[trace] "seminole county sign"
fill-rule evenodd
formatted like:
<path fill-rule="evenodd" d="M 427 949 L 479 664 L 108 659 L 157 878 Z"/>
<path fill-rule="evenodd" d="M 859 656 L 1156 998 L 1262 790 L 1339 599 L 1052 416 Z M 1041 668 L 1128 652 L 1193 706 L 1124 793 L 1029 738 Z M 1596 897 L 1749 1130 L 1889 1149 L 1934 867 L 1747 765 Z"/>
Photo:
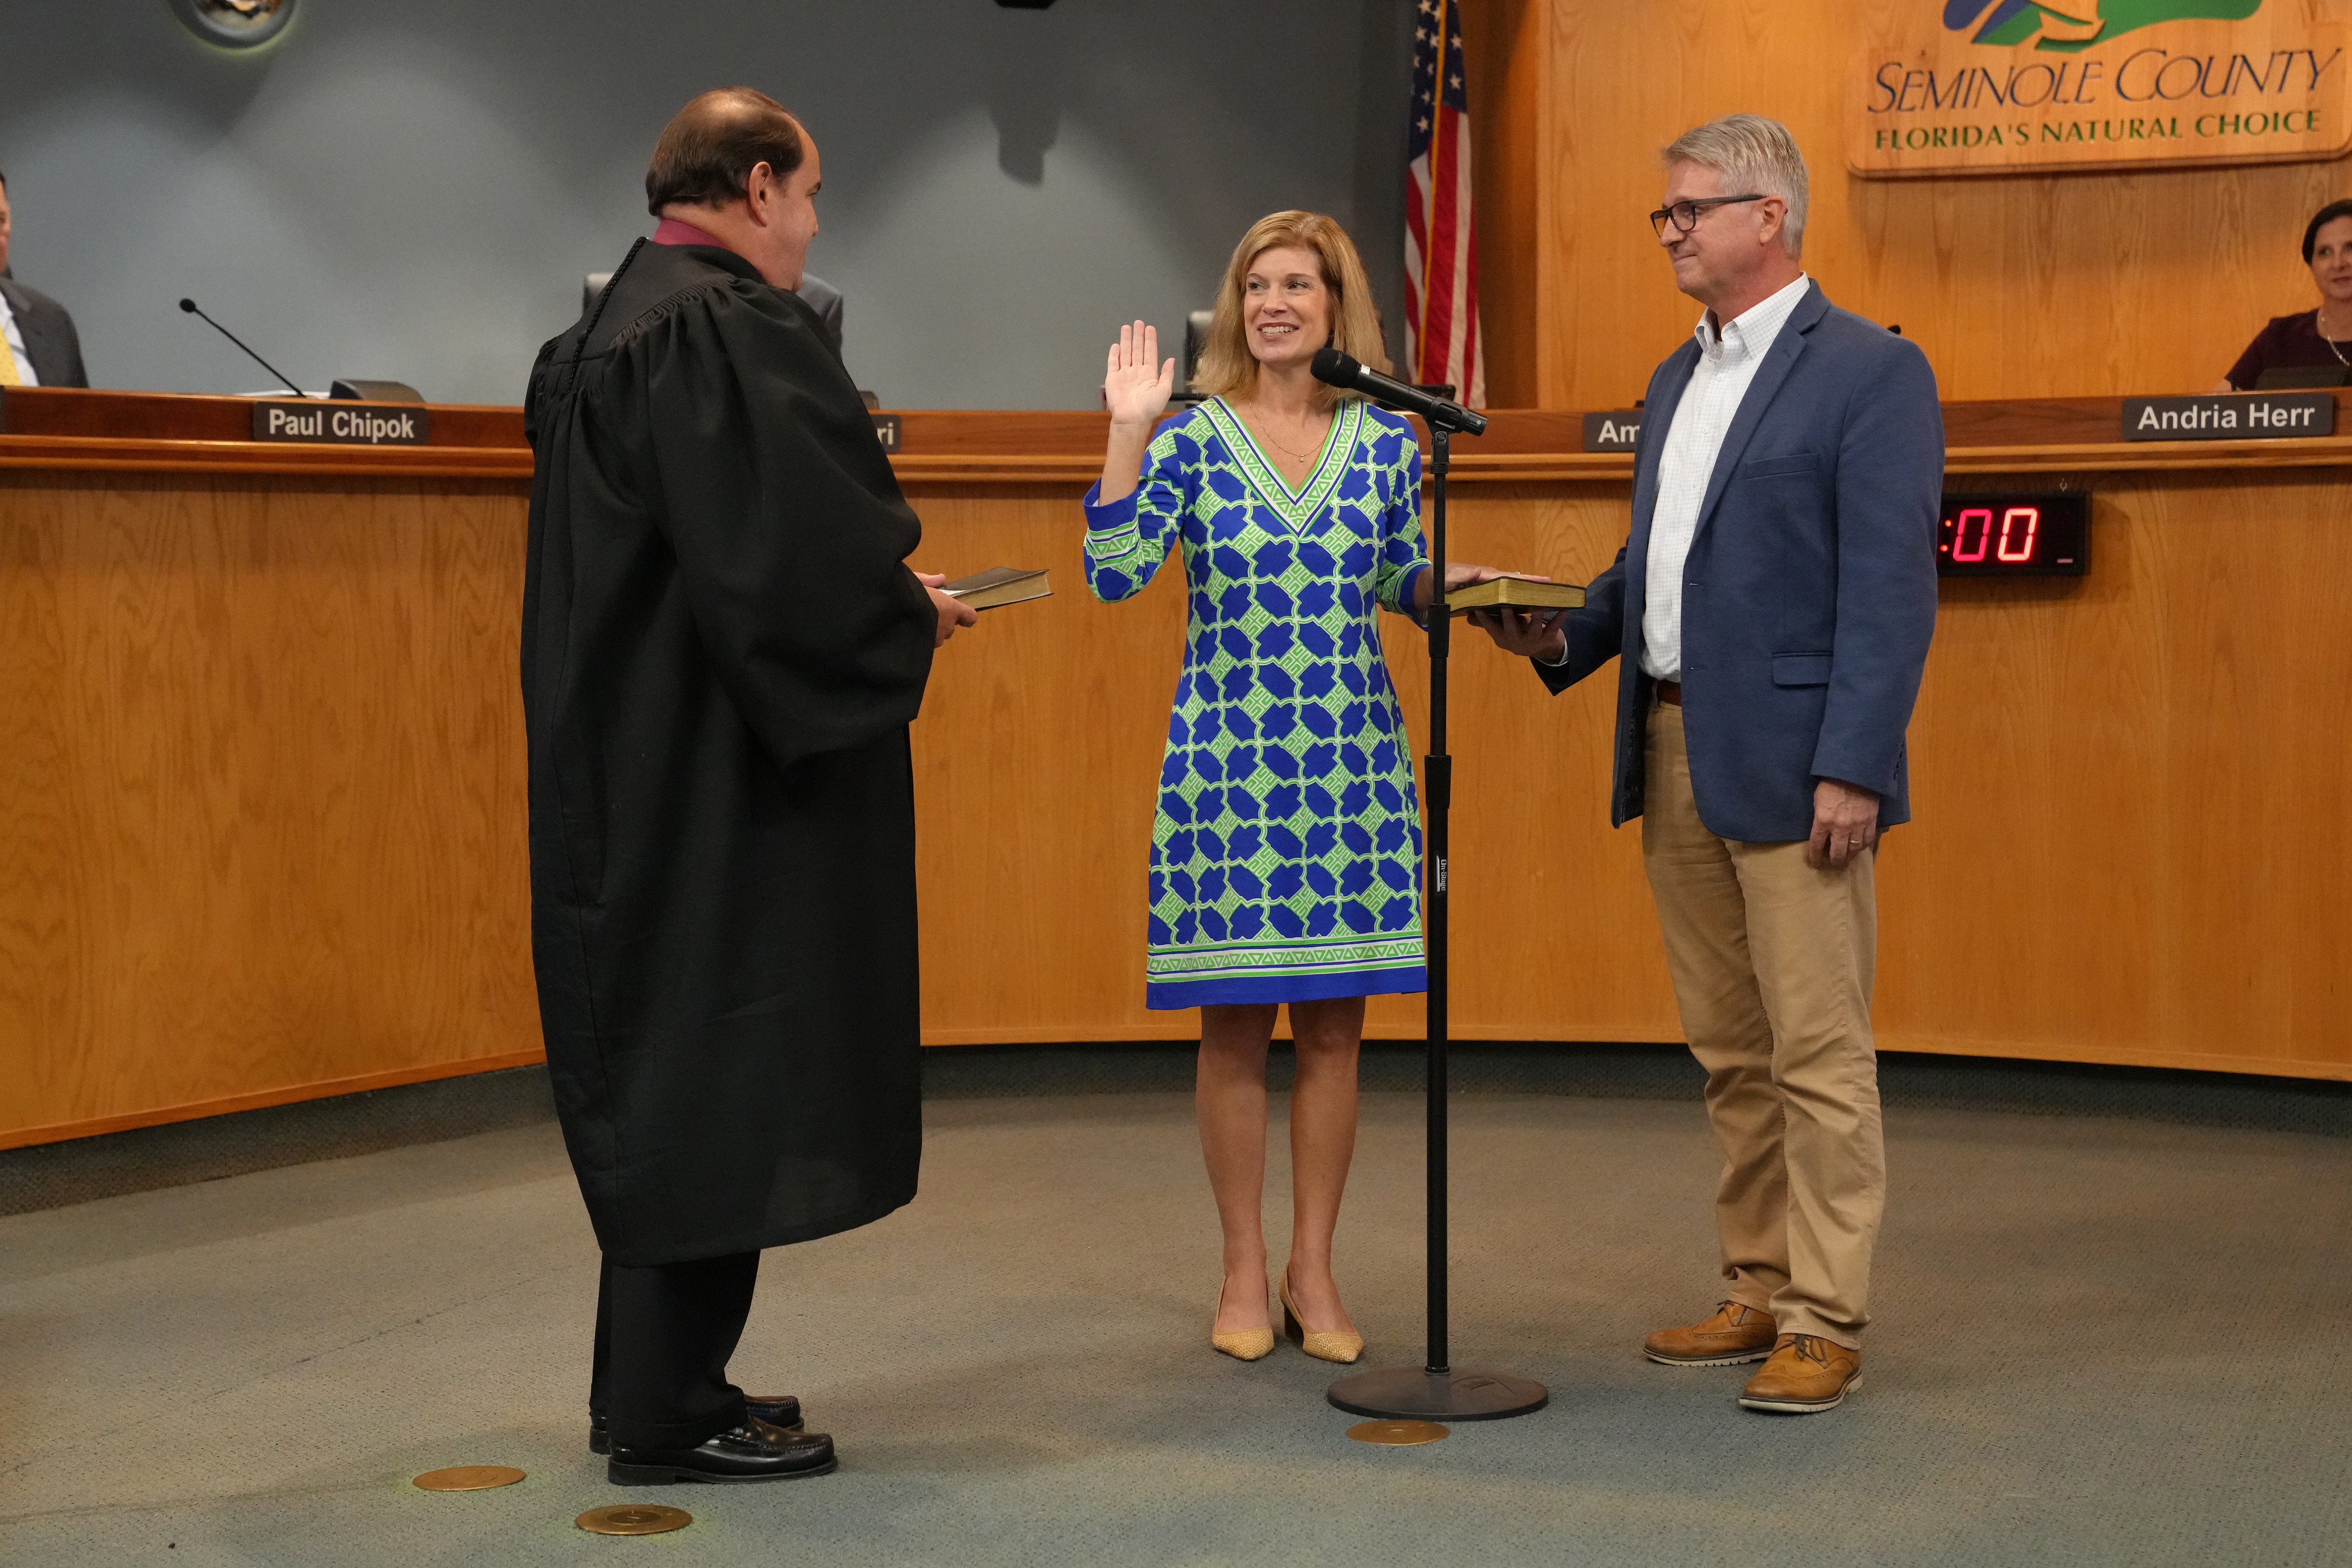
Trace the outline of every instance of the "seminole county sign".
<path fill-rule="evenodd" d="M 2319 0 L 1876 0 L 1864 28 L 1865 52 L 1850 89 L 1848 163 L 1857 174 L 1895 176 L 2323 160 L 2342 155 L 2352 143 L 2352 65 L 2342 24 L 2313 14 Z"/>

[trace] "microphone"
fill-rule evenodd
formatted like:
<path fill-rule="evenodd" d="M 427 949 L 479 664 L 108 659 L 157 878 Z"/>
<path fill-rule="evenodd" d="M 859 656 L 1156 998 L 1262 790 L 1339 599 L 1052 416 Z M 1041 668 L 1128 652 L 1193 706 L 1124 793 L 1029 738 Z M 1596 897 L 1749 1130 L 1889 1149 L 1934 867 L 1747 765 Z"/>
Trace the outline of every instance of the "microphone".
<path fill-rule="evenodd" d="M 1365 366 L 1354 357 L 1328 345 L 1315 353 L 1310 372 L 1319 382 L 1362 392 L 1378 401 L 1421 416 L 1432 427 L 1476 435 L 1483 433 L 1489 422 L 1486 416 Z"/>
<path fill-rule="evenodd" d="M 310 395 L 223 326 L 198 308 L 193 299 L 184 297 L 179 301 L 179 308 L 184 312 L 195 314 L 216 330 L 273 376 L 280 381 L 299 398 Z"/>

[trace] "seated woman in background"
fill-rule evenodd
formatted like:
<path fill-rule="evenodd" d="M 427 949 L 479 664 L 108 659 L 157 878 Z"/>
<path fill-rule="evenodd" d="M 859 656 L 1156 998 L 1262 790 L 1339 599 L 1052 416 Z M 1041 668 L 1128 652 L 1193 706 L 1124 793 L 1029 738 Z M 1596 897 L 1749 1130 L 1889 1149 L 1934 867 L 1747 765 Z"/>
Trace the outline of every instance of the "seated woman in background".
<path fill-rule="evenodd" d="M 1224 1247 L 1213 1346 L 1250 1361 L 1272 1351 L 1263 1220 L 1268 1043 L 1278 1007 L 1287 1005 L 1297 1059 L 1290 1117 L 1294 1220 L 1281 1294 L 1287 1331 L 1311 1356 L 1352 1363 L 1363 1348 L 1331 1274 L 1331 1244 L 1356 1134 L 1358 1055 L 1368 994 L 1425 991 L 1420 830 L 1410 749 L 1375 623 L 1376 611 L 1420 612 L 1433 595 L 1421 526 L 1421 456 L 1409 422 L 1314 380 L 1309 363 L 1326 343 L 1384 369 L 1378 317 L 1359 254 L 1339 225 L 1324 216 L 1288 210 L 1255 224 L 1232 256 L 1196 381 L 1209 400 L 1154 430 L 1171 395 L 1174 362 L 1159 363 L 1156 330 L 1138 321 L 1109 352 L 1104 397 L 1112 420 L 1102 479 L 1087 499 L 1084 557 L 1093 594 L 1106 602 L 1130 598 L 1179 551 L 1188 585 L 1189 629 L 1160 784 L 1150 866 L 1146 1005 L 1202 1010 L 1196 1109 Z M 1450 563 L 1447 587 L 1493 576 L 1490 569 Z"/>
<path fill-rule="evenodd" d="M 2280 368 L 2330 367 L 2352 371 L 2352 200 L 2339 200 L 2321 208 L 2309 222 L 2303 239 L 2302 254 L 2322 295 L 2317 310 L 2273 319 L 2254 339 L 2215 392 L 2252 390 L 2264 371 Z"/>

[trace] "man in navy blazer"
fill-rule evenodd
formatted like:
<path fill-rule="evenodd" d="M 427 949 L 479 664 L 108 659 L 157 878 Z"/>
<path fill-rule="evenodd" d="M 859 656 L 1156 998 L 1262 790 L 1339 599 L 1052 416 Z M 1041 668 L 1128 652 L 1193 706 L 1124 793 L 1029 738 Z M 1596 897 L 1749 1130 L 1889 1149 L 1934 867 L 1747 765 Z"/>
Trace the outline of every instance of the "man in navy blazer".
<path fill-rule="evenodd" d="M 1871 1258 L 1884 1203 L 1884 1163 L 1870 1005 L 1875 944 L 1874 867 L 1878 834 L 1910 818 L 1905 740 L 1937 614 L 1936 540 L 1944 448 L 1936 381 L 1916 346 L 1832 305 L 1798 262 L 1808 195 L 1804 161 L 1785 127 L 1754 115 L 1732 115 L 1691 131 L 1665 150 L 1666 198 L 1652 221 L 1681 289 L 1707 307 L 1694 335 L 1653 374 L 1638 443 L 1629 541 L 1578 611 L 1552 616 L 1486 614 L 1479 622 L 1506 648 L 1530 656 L 1554 692 L 1619 660 L 1612 824 L 1642 816 L 1645 858 L 1684 1029 L 1708 1078 L 1706 1101 L 1726 1160 L 1716 1205 L 1723 1259 L 1718 1307 L 1705 1321 L 1654 1332 L 1644 1346 L 1652 1361 L 1686 1367 L 1763 1362 L 1738 1401 L 1750 1409 L 1808 1414 L 1832 1408 L 1858 1384 Z"/>

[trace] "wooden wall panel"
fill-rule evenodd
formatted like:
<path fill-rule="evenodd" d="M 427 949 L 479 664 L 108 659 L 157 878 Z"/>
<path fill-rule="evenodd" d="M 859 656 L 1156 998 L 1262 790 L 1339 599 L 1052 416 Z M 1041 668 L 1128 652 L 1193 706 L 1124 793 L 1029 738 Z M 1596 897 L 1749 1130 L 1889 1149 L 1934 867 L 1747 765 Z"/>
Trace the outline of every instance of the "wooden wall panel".
<path fill-rule="evenodd" d="M 1013 489 L 917 485 L 911 494 L 926 531 L 915 564 L 955 577 L 1003 563 L 1049 570 L 1055 596 L 986 613 L 939 652 L 914 734 L 923 923 L 923 1008 L 927 1040 L 945 1044 L 1187 1037 L 1190 1015 L 1149 1013 L 1142 1005 L 1146 864 L 1160 753 L 1181 650 L 1185 616 L 1181 562 L 1172 562 L 1142 595 L 1110 606 L 1087 594 L 1078 555 L 1083 526 L 1076 485 Z"/>
<path fill-rule="evenodd" d="M 1528 0 L 1549 23 L 1539 45 L 1503 0 L 1491 0 L 1465 21 L 1504 35 L 1533 68 L 1504 74 L 1513 93 L 1535 90 L 1538 103 L 1478 104 L 1482 158 L 1497 167 L 1532 166 L 1538 184 L 1535 297 L 1507 283 L 1488 295 L 1488 340 L 1533 341 L 1541 407 L 1619 407 L 1642 394 L 1651 369 L 1687 334 L 1698 308 L 1676 291 L 1644 222 L 1663 185 L 1656 152 L 1683 130 L 1719 113 L 1747 109 L 1785 121 L 1806 150 L 1813 182 L 1804 262 L 1837 304 L 1902 329 L 1928 353 L 1947 400 L 2200 391 L 2216 383 L 2266 320 L 2316 303 L 2298 243 L 2311 212 L 2352 190 L 2345 163 L 2145 173 L 1864 181 L 1844 171 L 1843 119 L 1855 38 L 1873 15 L 1931 0 Z M 2314 0 L 2320 17 L 2352 21 L 2352 0 Z M 1489 349 L 1494 364 L 1517 363 L 1515 346 Z"/>
<path fill-rule="evenodd" d="M 2109 483 L 2096 496 L 2092 576 L 2038 584 L 1948 581 L 1912 743 L 1919 826 L 1898 833 L 1886 858 L 1881 1025 L 1889 1047 L 2352 1077 L 2352 994 L 2346 991 L 2347 929 L 2337 891 L 2352 874 L 2343 740 L 2352 730 L 2352 638 L 2341 616 L 2287 585 L 2352 579 L 2352 490 L 2340 469 L 2319 489 L 2268 473 L 2212 474 Z"/>
<path fill-rule="evenodd" d="M 2252 470 L 2104 479 L 2095 515 L 2094 575 L 2081 582 L 1949 583 L 1912 741 L 1918 821 L 1894 833 L 1882 867 L 1881 1042 L 1884 1047 L 2352 1078 L 2352 994 L 2343 991 L 2344 921 L 2330 900 L 2352 878 L 2340 740 L 2352 723 L 2352 639 L 2325 585 L 2352 579 L 2352 472 Z M 925 862 L 925 1016 L 932 1042 L 1188 1037 L 1192 1016 L 1140 1008 L 1142 894 L 1151 796 L 1182 614 L 1175 578 L 1118 607 L 1093 604 L 1077 576 L 1076 506 L 1045 491 L 1018 502 L 919 493 L 935 565 L 957 572 L 999 562 L 1052 566 L 1058 595 L 1048 606 L 1022 606 L 946 650 L 917 736 Z M 1639 854 L 1638 828 L 1607 826 L 1612 678 L 1554 697 L 1475 634 L 1462 638 L 1454 671 L 1456 998 L 1453 1026 L 1465 1039 L 1678 1039 Z M 1622 484 L 1468 485 L 1456 493 L 1455 554 L 1583 581 L 1609 564 L 1624 535 Z M 1383 626 L 1417 747 L 1426 702 L 1422 636 L 1393 617 Z M 1384 998 L 1370 1009 L 1371 1034 L 1417 1037 L 1419 999 Z"/>
<path fill-rule="evenodd" d="M 998 563 L 1049 567 L 1055 597 L 990 614 L 941 651 L 916 733 L 924 928 L 924 1017 L 930 1044 L 1196 1037 L 1196 1015 L 1143 1007 L 1145 879 L 1156 784 L 1184 630 L 1182 575 L 1174 563 L 1137 598 L 1106 606 L 1087 593 L 1078 558 L 1082 527 L 1074 488 L 1006 493 L 921 485 L 912 494 L 927 527 L 922 565 L 957 574 Z M 1628 900 L 1646 900 L 1635 835 L 1606 831 L 1608 694 L 1597 685 L 1555 700 L 1524 668 L 1474 634 L 1455 639 L 1457 1030 L 1468 1038 L 1679 1038 L 1655 944 L 1626 942 Z M 1455 552 L 1565 575 L 1598 572 L 1622 542 L 1623 497 L 1602 486 L 1571 499 L 1556 487 L 1480 487 L 1480 500 L 1459 507 Z M 1426 639 L 1402 617 L 1383 616 L 1383 630 L 1417 753 L 1426 749 Z M 1373 1000 L 1367 1031 L 1381 1037 L 1421 1037 L 1425 1006 L 1419 995 Z"/>
<path fill-rule="evenodd" d="M 528 963 L 521 738 L 514 657 L 523 503 L 515 484 L 7 474 L 0 477 L 0 1142 L 37 1142 L 45 1126 L 98 1131 L 193 1103 L 219 1110 L 530 1059 L 539 1043 Z"/>
<path fill-rule="evenodd" d="M 1549 10 L 1545 0 L 1460 0 L 1471 117 L 1475 215 L 1479 259 L 1478 280 L 1486 362 L 1487 407 L 1532 409 L 1541 401 L 1535 333 L 1529 329 L 1538 310 L 1539 153 L 1549 106 L 1546 91 Z"/>
<path fill-rule="evenodd" d="M 1455 796 L 1451 877 L 1455 956 L 1451 1029 L 1468 1039 L 1675 1040 L 1681 1037 L 1649 907 L 1637 827 L 1612 830 L 1608 819 L 1615 689 L 1612 679 L 1589 680 L 1555 698 L 1523 661 L 1505 656 L 1482 635 L 1457 622 L 1449 684 Z M 1586 583 L 1608 566 L 1623 541 L 1626 496 L 1621 485 L 1466 486 L 1455 492 L 1449 552 L 1455 558 Z M 1407 623 L 1389 624 L 1391 659 L 1417 742 L 1426 712 L 1425 642 Z M 1398 1035 L 1420 1037 L 1419 1016 Z"/>
<path fill-rule="evenodd" d="M 538 1043 L 528 954 L 522 748 L 514 666 L 524 502 L 510 481 L 17 472 L 0 479 L 0 1146 L 533 1059 Z M 2340 890 L 2352 882 L 2342 739 L 2352 727 L 2352 636 L 2337 587 L 2352 578 L 2352 466 L 2111 474 L 2096 479 L 2093 575 L 2080 582 L 1949 583 L 1912 741 L 1919 821 L 1895 833 L 1884 860 L 1880 1042 L 1891 1047 L 2352 1078 L 2352 1014 Z M 912 484 L 927 531 L 919 564 L 956 574 L 1002 563 L 1050 568 L 1055 597 L 990 614 L 942 652 L 916 734 L 927 1039 L 933 1044 L 1189 1037 L 1194 1016 L 1142 1007 L 1143 889 L 1155 780 L 1184 626 L 1181 568 L 1123 605 L 1096 604 L 1079 574 L 1077 484 Z M 1669 1040 L 1678 1037 L 1633 828 L 1606 826 L 1612 679 L 1557 697 L 1473 633 L 1455 661 L 1457 1033 L 1467 1039 Z M 1604 568 L 1623 539 L 1624 480 L 1463 483 L 1456 490 L 1454 554 L 1582 581 Z M 1393 616 L 1383 626 L 1417 746 L 1426 701 L 1423 635 Z M 1417 1037 L 1421 1001 L 1398 996 L 1371 1007 L 1374 1035 Z"/>

